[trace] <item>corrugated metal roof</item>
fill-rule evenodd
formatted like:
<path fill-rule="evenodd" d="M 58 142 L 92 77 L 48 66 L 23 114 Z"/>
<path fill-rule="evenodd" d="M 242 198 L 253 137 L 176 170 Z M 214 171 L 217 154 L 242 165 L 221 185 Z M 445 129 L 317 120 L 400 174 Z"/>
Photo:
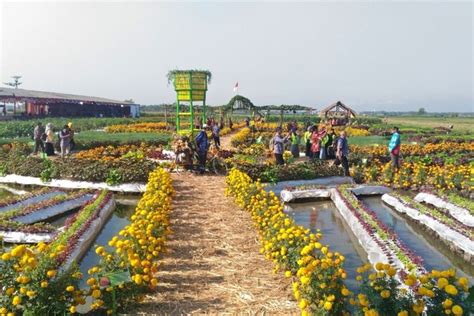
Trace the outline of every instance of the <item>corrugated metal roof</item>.
<path fill-rule="evenodd" d="M 122 105 L 130 105 L 135 104 L 131 102 L 121 101 L 110 99 L 97 97 L 68 94 L 52 92 L 48 92 L 31 90 L 22 89 L 6 88 L 0 87 L 0 99 L 6 99 L 14 97 L 18 98 L 29 99 L 37 99 L 54 100 L 60 101 L 62 100 L 71 102 L 72 101 L 82 102 L 87 103 L 104 103 Z"/>

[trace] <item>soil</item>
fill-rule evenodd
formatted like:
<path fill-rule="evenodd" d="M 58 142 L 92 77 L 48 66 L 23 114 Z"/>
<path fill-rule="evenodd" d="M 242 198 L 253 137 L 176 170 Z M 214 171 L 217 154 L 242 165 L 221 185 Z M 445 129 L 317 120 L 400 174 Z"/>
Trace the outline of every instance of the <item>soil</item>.
<path fill-rule="evenodd" d="M 159 284 L 155 294 L 147 296 L 136 312 L 148 314 L 171 315 L 196 314 L 283 314 L 287 315 L 300 314 L 292 295 L 291 282 L 280 272 L 274 275 L 272 263 L 259 253 L 260 246 L 257 232 L 248 213 L 241 209 L 229 198 L 224 195 L 226 177 L 185 173 L 173 174 L 174 185 L 176 194 L 170 218 L 173 232 L 168 243 L 168 251 L 164 256 L 157 276 Z M 229 148 L 229 135 L 222 140 L 223 147 Z"/>

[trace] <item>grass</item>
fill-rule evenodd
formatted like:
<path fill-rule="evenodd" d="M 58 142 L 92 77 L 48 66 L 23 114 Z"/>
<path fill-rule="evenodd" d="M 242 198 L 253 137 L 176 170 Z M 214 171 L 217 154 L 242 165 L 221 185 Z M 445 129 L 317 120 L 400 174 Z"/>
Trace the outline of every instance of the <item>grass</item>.
<path fill-rule="evenodd" d="M 450 125 L 454 125 L 453 132 L 464 132 L 474 133 L 474 117 L 445 117 L 423 116 L 401 116 L 399 117 L 388 117 L 386 122 L 390 125 L 395 125 L 401 128 L 426 128 L 431 129 L 437 127 L 442 127 L 449 128 Z"/>

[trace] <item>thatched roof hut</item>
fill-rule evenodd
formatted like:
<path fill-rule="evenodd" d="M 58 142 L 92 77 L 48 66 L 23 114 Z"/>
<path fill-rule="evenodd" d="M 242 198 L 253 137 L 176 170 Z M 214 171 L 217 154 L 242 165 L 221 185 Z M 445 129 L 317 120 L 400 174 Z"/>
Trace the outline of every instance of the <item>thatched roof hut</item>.
<path fill-rule="evenodd" d="M 342 101 L 338 101 L 334 103 L 321 110 L 319 115 L 323 119 L 341 118 L 346 119 L 355 118 L 356 116 L 356 112 L 346 105 L 341 102 Z"/>

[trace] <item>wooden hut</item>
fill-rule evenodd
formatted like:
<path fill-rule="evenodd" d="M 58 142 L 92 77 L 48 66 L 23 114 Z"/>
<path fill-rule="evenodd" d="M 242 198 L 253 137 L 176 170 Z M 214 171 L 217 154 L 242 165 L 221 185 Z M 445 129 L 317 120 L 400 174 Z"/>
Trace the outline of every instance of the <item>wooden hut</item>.
<path fill-rule="evenodd" d="M 356 112 L 346 105 L 340 101 L 334 103 L 321 110 L 320 113 L 321 120 L 329 122 L 334 126 L 344 125 L 348 124 L 350 120 L 356 117 Z"/>

